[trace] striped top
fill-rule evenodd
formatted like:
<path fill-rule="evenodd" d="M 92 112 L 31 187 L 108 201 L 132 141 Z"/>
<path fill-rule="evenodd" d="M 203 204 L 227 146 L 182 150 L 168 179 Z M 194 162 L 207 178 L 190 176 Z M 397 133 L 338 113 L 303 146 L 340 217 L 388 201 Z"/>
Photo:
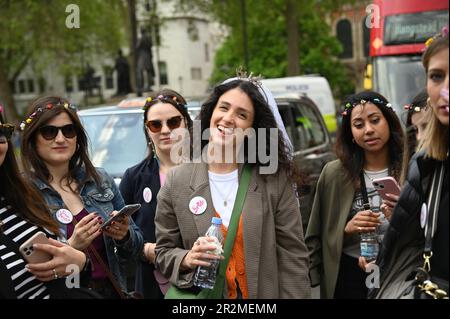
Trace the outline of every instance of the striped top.
<path fill-rule="evenodd" d="M 25 267 L 26 263 L 19 251 L 16 250 L 16 247 L 11 247 L 11 243 L 0 242 L 0 257 L 1 261 L 5 266 L 11 278 L 16 295 L 18 299 L 50 299 L 49 293 L 43 282 L 37 280 L 35 276 L 28 272 Z M 0 224 L 4 234 L 20 246 L 21 245 L 39 231 L 43 231 L 49 237 L 52 233 L 44 229 L 38 227 L 25 220 L 21 217 L 15 214 L 12 209 L 7 203 L 4 197 L 0 196 Z"/>

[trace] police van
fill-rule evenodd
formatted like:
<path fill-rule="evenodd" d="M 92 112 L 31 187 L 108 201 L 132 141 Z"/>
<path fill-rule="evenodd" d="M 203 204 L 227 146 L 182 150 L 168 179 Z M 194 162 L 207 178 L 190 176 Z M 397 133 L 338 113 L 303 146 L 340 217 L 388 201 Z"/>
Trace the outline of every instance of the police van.
<path fill-rule="evenodd" d="M 335 104 L 329 83 L 326 78 L 319 76 L 309 75 L 307 76 L 300 76 L 279 78 L 267 79 L 263 79 L 262 83 L 272 92 L 275 97 L 288 93 L 292 93 L 299 96 L 306 95 L 317 105 L 324 119 L 327 129 L 333 136 L 337 129 L 336 111 Z"/>

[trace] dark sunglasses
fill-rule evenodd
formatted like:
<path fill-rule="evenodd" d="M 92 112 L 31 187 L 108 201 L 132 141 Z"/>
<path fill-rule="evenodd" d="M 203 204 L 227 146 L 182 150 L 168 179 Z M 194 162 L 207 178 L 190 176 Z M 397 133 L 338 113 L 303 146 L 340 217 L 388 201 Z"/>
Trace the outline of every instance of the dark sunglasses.
<path fill-rule="evenodd" d="M 158 120 L 148 120 L 144 123 L 149 129 L 151 132 L 156 133 L 160 132 L 162 130 L 163 122 L 164 121 Z M 183 117 L 181 116 L 176 116 L 171 118 L 170 118 L 166 121 L 166 124 L 170 130 L 173 130 L 180 127 Z"/>
<path fill-rule="evenodd" d="M 4 124 L 0 124 L 0 143 L 6 143 L 11 137 L 14 130 L 14 126 L 10 124 L 6 124 L 6 123 Z"/>
<path fill-rule="evenodd" d="M 60 127 L 50 125 L 39 127 L 39 131 L 42 137 L 47 140 L 51 140 L 55 138 L 58 134 L 58 133 L 60 129 L 65 138 L 74 138 L 77 134 L 76 128 L 75 128 L 74 124 L 68 124 Z"/>

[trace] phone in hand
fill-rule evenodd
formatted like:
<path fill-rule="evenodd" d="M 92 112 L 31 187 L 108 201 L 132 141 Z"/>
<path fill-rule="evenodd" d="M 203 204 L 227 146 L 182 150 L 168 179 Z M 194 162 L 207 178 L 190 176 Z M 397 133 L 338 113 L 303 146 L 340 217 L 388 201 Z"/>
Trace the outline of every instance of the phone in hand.
<path fill-rule="evenodd" d="M 39 231 L 22 244 L 19 249 L 24 259 L 29 263 L 41 263 L 46 262 L 52 259 L 52 255 L 46 252 L 39 250 L 34 250 L 33 244 L 49 244 L 49 241 L 46 235 L 41 231 Z"/>
<path fill-rule="evenodd" d="M 106 221 L 105 221 L 101 227 L 102 230 L 111 225 L 112 222 L 120 219 L 123 217 L 130 216 L 135 212 L 140 209 L 141 205 L 142 204 L 130 204 L 132 205 L 127 205 L 122 208 L 117 214 L 111 217 Z"/>
<path fill-rule="evenodd" d="M 400 195 L 401 189 L 401 188 L 397 182 L 393 177 L 382 177 L 384 178 L 375 179 L 372 181 L 373 185 L 380 195 L 384 200 L 391 200 L 390 198 L 386 196 L 387 193 L 395 195 Z"/>

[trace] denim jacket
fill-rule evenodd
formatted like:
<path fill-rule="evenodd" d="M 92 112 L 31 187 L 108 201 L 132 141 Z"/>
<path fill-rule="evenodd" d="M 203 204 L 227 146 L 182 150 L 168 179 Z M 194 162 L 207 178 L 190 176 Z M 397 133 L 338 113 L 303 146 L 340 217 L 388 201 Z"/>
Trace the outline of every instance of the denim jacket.
<path fill-rule="evenodd" d="M 120 210 L 124 205 L 123 199 L 113 179 L 101 168 L 95 168 L 100 177 L 101 187 L 97 188 L 96 182 L 92 179 L 86 182 L 79 193 L 85 208 L 89 213 L 95 212 L 105 220 L 108 219 L 110 213 L 114 210 Z M 103 234 L 104 243 L 106 251 L 109 267 L 111 271 L 123 290 L 127 292 L 126 285 L 126 267 L 128 263 L 135 256 L 139 256 L 141 252 L 140 248 L 143 244 L 143 238 L 139 229 L 130 217 L 129 222 L 129 237 L 127 241 L 123 243 L 119 243 L 110 237 Z M 60 195 L 45 182 L 39 179 L 32 180 L 41 192 L 50 208 L 53 217 L 57 220 L 60 225 L 60 229 L 62 234 L 67 238 L 67 226 L 59 222 L 56 218 L 56 212 L 60 209 L 66 207 Z M 83 168 L 76 176 L 77 183 L 83 180 L 85 172 Z"/>

